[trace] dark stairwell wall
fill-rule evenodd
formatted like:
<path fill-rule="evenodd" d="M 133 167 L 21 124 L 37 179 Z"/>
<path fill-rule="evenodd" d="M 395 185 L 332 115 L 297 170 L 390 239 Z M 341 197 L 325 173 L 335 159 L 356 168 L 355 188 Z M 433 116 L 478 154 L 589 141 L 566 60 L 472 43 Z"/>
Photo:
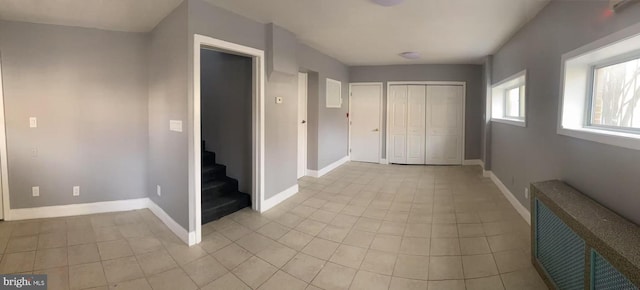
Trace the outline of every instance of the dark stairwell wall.
<path fill-rule="evenodd" d="M 202 140 L 206 141 L 206 149 L 216 153 L 216 162 L 227 166 L 227 175 L 238 180 L 240 192 L 251 193 L 251 185 L 252 177 L 251 173 L 252 157 L 251 153 L 252 143 L 252 92 L 252 59 L 245 57 L 205 49 L 201 49 L 201 122 Z"/>

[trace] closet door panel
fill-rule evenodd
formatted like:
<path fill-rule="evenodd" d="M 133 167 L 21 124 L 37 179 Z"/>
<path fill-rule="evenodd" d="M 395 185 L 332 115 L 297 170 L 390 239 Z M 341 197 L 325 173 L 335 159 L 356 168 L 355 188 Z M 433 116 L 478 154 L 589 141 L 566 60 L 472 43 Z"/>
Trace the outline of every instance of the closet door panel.
<path fill-rule="evenodd" d="M 390 144 L 388 160 L 391 163 L 407 164 L 407 125 L 408 97 L 407 86 L 391 86 L 388 93 L 389 112 L 388 116 L 389 128 L 389 136 Z"/>

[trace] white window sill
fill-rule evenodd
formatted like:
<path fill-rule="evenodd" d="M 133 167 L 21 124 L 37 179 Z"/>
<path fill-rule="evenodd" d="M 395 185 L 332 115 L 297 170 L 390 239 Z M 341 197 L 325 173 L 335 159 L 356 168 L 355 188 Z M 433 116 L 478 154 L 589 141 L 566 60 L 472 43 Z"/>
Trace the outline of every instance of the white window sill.
<path fill-rule="evenodd" d="M 495 118 L 492 118 L 491 121 L 494 122 L 500 123 L 517 126 L 522 127 L 526 127 L 526 121 L 514 119 Z"/>
<path fill-rule="evenodd" d="M 558 128 L 557 132 L 558 134 L 572 137 L 591 141 L 610 145 L 632 149 L 636 150 L 640 150 L 640 135 L 638 134 L 629 133 L 605 130 L 590 128 Z"/>

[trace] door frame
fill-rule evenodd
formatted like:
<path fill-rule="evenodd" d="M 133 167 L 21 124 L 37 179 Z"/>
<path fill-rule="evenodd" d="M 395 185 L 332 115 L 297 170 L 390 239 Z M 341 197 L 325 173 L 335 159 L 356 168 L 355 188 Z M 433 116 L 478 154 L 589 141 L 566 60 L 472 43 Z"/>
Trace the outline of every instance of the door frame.
<path fill-rule="evenodd" d="M 380 100 L 379 109 L 380 107 L 379 116 L 379 125 L 380 131 L 379 142 L 379 146 L 378 163 L 382 164 L 383 157 L 381 157 L 383 141 L 383 137 L 382 130 L 383 126 L 384 110 L 383 108 L 385 95 L 384 94 L 383 86 L 384 86 L 383 82 L 354 82 L 349 84 L 349 96 L 348 94 L 349 102 L 348 112 L 349 116 L 348 137 L 348 157 L 351 161 L 351 139 L 352 135 L 351 122 L 352 90 L 353 86 L 362 85 L 375 85 L 379 87 L 380 95 Z M 386 137 L 386 130 L 385 135 Z"/>
<path fill-rule="evenodd" d="M 9 194 L 8 171 L 6 132 L 5 122 L 4 91 L 3 83 L 2 62 L 2 56 L 0 52 L 0 172 L 0 184 L 1 182 L 0 193 L 1 197 L 0 204 L 0 219 L 5 220 L 10 211 L 10 198 Z"/>
<path fill-rule="evenodd" d="M 190 229 L 195 229 L 195 236 L 192 241 L 196 244 L 202 241 L 201 220 L 201 110 L 201 59 L 200 50 L 204 48 L 252 58 L 253 62 L 252 117 L 252 209 L 261 212 L 264 201 L 265 178 L 264 180 L 265 140 L 265 56 L 264 51 L 257 49 L 194 33 L 193 99 L 189 107 L 192 112 L 193 118 L 189 132 L 189 194 Z M 192 240 L 190 233 L 190 245 Z"/>
<path fill-rule="evenodd" d="M 462 86 L 463 90 L 462 99 L 462 142 L 461 155 L 462 159 L 460 165 L 463 165 L 466 158 L 465 154 L 466 144 L 465 145 L 466 139 L 465 140 L 466 130 L 466 82 L 462 81 L 391 81 L 387 83 L 387 96 L 389 92 L 392 85 L 441 85 L 458 86 Z M 390 131 L 389 130 L 389 124 L 388 120 L 389 114 L 389 103 L 387 98 L 387 113 L 385 117 L 387 121 L 386 132 Z M 388 160 L 389 152 L 389 134 L 386 134 L 386 155 Z M 425 158 L 426 161 L 426 155 Z"/>
<path fill-rule="evenodd" d="M 304 131 L 304 136 L 301 136 L 298 134 L 298 150 L 300 150 L 301 146 L 300 142 L 302 141 L 305 145 L 302 145 L 305 154 L 301 156 L 298 152 L 297 171 L 298 179 L 307 175 L 308 167 L 308 108 L 308 73 L 304 72 L 298 72 L 298 81 L 300 81 L 300 77 L 304 76 L 304 97 L 305 101 L 304 112 L 304 120 L 306 121 L 306 125 Z M 300 108 L 301 110 L 300 101 L 300 90 L 298 90 L 298 106 L 297 117 L 299 123 L 300 120 Z M 300 127 L 299 129 L 300 124 L 298 123 L 298 133 L 299 133 Z M 300 84 L 298 84 L 298 89 L 300 89 Z M 300 168 L 302 164 L 302 169 Z M 302 172 L 302 175 L 299 174 Z"/>

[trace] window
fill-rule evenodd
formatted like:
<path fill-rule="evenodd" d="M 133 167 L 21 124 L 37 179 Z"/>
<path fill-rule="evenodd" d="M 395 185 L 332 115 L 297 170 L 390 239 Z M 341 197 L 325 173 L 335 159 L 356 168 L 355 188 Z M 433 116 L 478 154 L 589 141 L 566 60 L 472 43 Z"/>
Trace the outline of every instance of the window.
<path fill-rule="evenodd" d="M 640 129 L 640 58 L 630 60 L 601 67 L 595 67 L 593 74 L 594 81 L 593 85 L 590 112 L 590 121 L 589 125 L 596 127 L 625 130 L 629 130 Z"/>
<path fill-rule="evenodd" d="M 640 150 L 640 24 L 637 24 L 565 54 L 562 57 L 562 84 L 561 88 L 558 133 L 564 135 L 606 144 Z"/>
<path fill-rule="evenodd" d="M 492 105 L 492 121 L 526 127 L 525 116 L 526 118 L 526 71 L 523 71 L 493 86 L 491 99 Z"/>

